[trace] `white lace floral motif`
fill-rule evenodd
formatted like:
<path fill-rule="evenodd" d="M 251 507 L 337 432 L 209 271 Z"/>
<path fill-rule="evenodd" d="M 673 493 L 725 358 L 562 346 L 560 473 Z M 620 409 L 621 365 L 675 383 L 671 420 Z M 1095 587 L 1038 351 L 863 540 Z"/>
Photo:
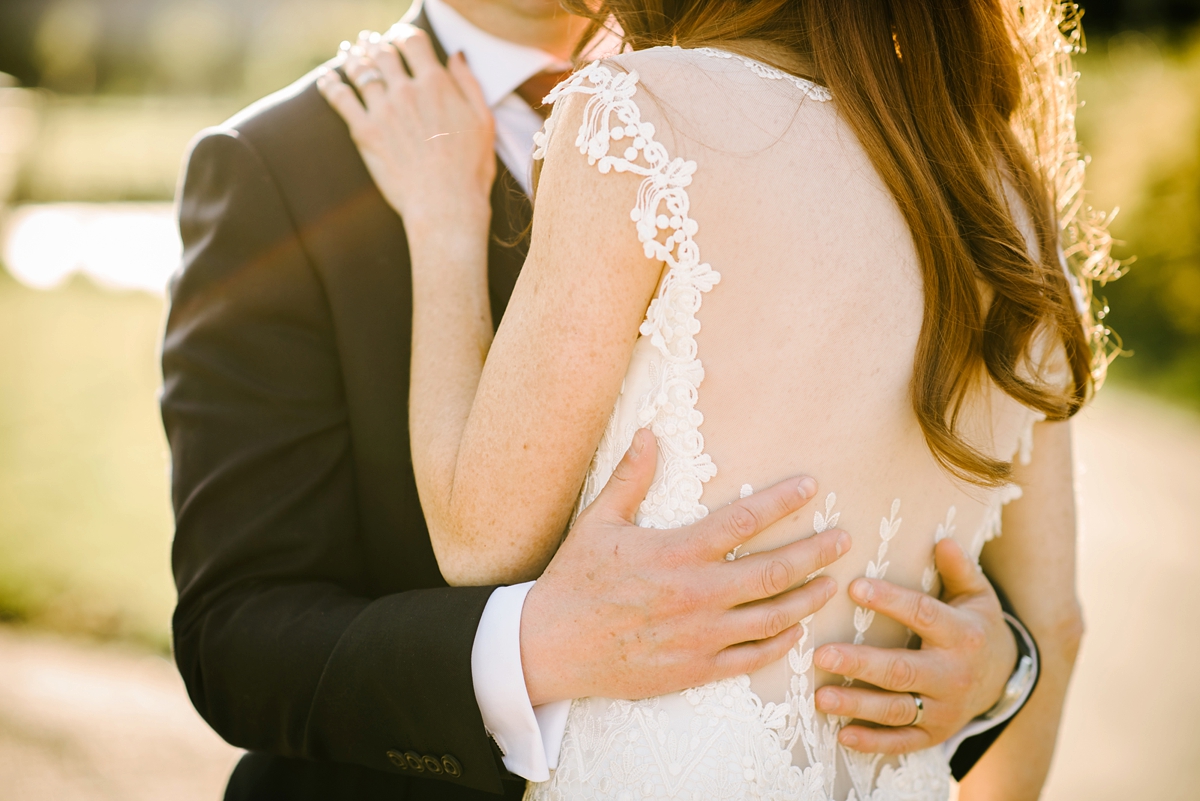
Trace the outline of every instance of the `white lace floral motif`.
<path fill-rule="evenodd" d="M 636 71 L 614 71 L 602 62 L 594 62 L 554 89 L 546 99 L 552 103 L 569 94 L 589 95 L 575 145 L 603 175 L 613 170 L 643 176 L 631 216 L 647 257 L 666 263 L 667 269 L 639 331 L 664 357 L 653 388 L 646 394 L 638 413 L 638 425 L 650 428 L 659 440 L 659 451 L 664 467 L 640 509 L 639 524 L 671 528 L 691 523 L 705 516 L 708 510 L 700 501 L 704 484 L 716 474 L 716 468 L 707 452 L 699 429 L 704 417 L 695 407 L 704 372 L 698 356 L 695 336 L 701 328 L 697 316 L 703 295 L 719 282 L 721 276 L 702 260 L 694 238 L 699 226 L 690 216 L 688 191 L 697 163 L 670 157 L 665 147 L 655 139 L 654 124 L 642 120 L 640 109 L 632 99 L 640 79 Z M 544 132 L 535 138 L 535 158 L 543 157 L 556 117 L 552 114 Z M 620 155 L 609 155 L 612 149 L 621 150 Z"/>
<path fill-rule="evenodd" d="M 929 801 L 948 798 L 950 776 L 940 748 L 918 752 L 878 769 L 878 757 L 857 758 L 838 745 L 836 735 L 843 721 L 818 715 L 815 709 L 812 616 L 801 622 L 802 637 L 787 657 L 788 683 L 782 703 L 763 702 L 746 675 L 639 702 L 587 697 L 573 702 L 557 765 L 548 782 L 529 784 L 526 801 L 681 799 L 692 801 L 833 801 L 840 762 L 846 764 L 849 786 L 837 792 L 848 801 Z M 625 399 L 637 412 L 631 421 L 618 403 L 594 460 L 580 500 L 581 509 L 593 500 L 638 426 L 650 426 L 658 438 L 661 466 L 656 482 L 640 511 L 638 522 L 646 527 L 673 528 L 706 516 L 708 510 L 701 502 L 703 486 L 717 472 L 698 429 L 703 420 L 695 405 L 704 373 L 696 348 L 700 302 L 721 277 L 701 260 L 687 192 L 697 164 L 669 156 L 635 102 L 639 75 L 594 62 L 559 86 L 546 99 L 556 105 L 543 134 L 537 136 L 535 157 L 543 157 L 568 94 L 588 97 L 574 144 L 601 173 L 631 173 L 642 177 L 631 216 L 647 257 L 663 262 L 667 268 L 640 330 L 651 357 L 641 363 L 651 387 Z M 701 55 L 737 60 L 764 79 L 787 77 L 810 98 L 829 100 L 827 91 L 740 56 L 706 48 Z M 898 504 L 880 529 L 884 537 L 872 569 L 881 576 L 886 570 L 887 543 L 899 529 Z M 830 493 L 813 522 L 818 533 L 837 525 L 836 495 Z"/>

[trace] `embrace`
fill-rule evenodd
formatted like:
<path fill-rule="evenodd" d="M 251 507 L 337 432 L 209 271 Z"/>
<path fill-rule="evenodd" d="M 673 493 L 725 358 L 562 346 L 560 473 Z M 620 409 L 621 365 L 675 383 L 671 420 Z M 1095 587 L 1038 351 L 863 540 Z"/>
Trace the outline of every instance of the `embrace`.
<path fill-rule="evenodd" d="M 424 0 L 387 34 L 363 33 L 323 67 L 195 140 L 179 195 L 184 263 L 174 282 L 163 353 L 162 413 L 173 456 L 175 657 L 195 707 L 224 739 L 247 750 L 226 788 L 226 799 L 758 799 L 822 801 L 945 801 L 957 779 L 962 799 L 1036 799 L 1048 769 L 1083 625 L 1075 590 L 1075 518 L 1069 420 L 1091 396 L 1104 362 L 1061 175 L 1081 177 L 1074 141 L 1069 45 L 1059 3 L 1043 0 Z"/>

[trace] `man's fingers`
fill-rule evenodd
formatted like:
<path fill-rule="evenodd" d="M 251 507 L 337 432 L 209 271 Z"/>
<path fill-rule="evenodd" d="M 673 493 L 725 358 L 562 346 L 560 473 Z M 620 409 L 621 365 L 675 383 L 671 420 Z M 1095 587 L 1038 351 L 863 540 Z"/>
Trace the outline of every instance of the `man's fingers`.
<path fill-rule="evenodd" d="M 937 544 L 935 551 L 935 563 L 943 581 L 943 597 L 948 600 L 960 595 L 974 595 L 982 593 L 994 594 L 994 589 L 982 572 L 966 553 L 959 543 L 952 538 L 946 538 Z"/>
<path fill-rule="evenodd" d="M 849 589 L 851 597 L 861 605 L 885 615 L 906 626 L 932 645 L 939 646 L 953 646 L 960 627 L 955 610 L 945 603 L 925 593 L 912 590 L 878 579 L 857 578 L 851 583 Z"/>
<path fill-rule="evenodd" d="M 921 652 L 899 648 L 882 648 L 842 643 L 830 643 L 817 649 L 813 657 L 818 668 L 828 672 L 859 680 L 891 692 L 922 692 L 937 684 L 938 676 L 928 675 L 928 660 L 922 657 Z"/>
<path fill-rule="evenodd" d="M 835 595 L 837 587 L 836 581 L 827 577 L 820 577 L 804 586 L 770 599 L 746 605 L 730 611 L 725 618 L 730 627 L 726 641 L 734 643 L 768 639 L 794 626 L 799 622 L 818 611 Z"/>
<path fill-rule="evenodd" d="M 817 484 L 811 477 L 788 479 L 764 490 L 730 504 L 705 518 L 687 533 L 703 550 L 703 556 L 708 559 L 721 558 L 765 529 L 805 506 L 816 494 Z"/>
<path fill-rule="evenodd" d="M 773 550 L 749 555 L 735 560 L 728 568 L 732 576 L 728 585 L 730 603 L 745 604 L 778 595 L 803 582 L 808 576 L 832 564 L 852 547 L 850 535 L 841 530 L 829 530 Z"/>
<path fill-rule="evenodd" d="M 588 509 L 591 514 L 598 514 L 610 519 L 633 523 L 637 510 L 645 498 L 653 481 L 657 462 L 656 437 L 647 429 L 639 429 L 635 434 L 631 446 L 615 469 L 607 484 Z"/>
<path fill-rule="evenodd" d="M 918 727 L 886 728 L 875 728 L 859 725 L 850 725 L 843 728 L 838 735 L 838 740 L 848 748 L 862 752 L 893 755 L 908 753 L 931 747 L 935 744 L 931 735 L 922 728 Z"/>
<path fill-rule="evenodd" d="M 800 625 L 795 625 L 768 639 L 738 644 L 726 648 L 717 654 L 714 660 L 714 673 L 710 680 L 752 673 L 767 665 L 784 658 L 789 650 L 798 642 L 802 631 Z"/>
<path fill-rule="evenodd" d="M 896 693 L 857 687 L 840 687 L 831 685 L 819 689 L 815 696 L 816 708 L 823 713 L 867 721 L 890 727 L 901 727 L 910 725 L 917 716 L 916 701 L 910 693 Z"/>

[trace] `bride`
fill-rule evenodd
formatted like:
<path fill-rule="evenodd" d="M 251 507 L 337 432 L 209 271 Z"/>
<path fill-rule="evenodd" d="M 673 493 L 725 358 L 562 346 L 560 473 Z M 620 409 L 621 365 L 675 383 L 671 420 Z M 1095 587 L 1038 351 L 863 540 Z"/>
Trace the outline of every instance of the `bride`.
<path fill-rule="evenodd" d="M 1048 768 L 1078 636 L 1069 419 L 1083 405 L 1103 364 L 1102 332 L 1090 315 L 1086 279 L 1069 271 L 1060 238 L 1085 252 L 1091 230 L 1066 209 L 1080 175 L 1071 120 L 1069 54 L 1057 3 L 990 0 L 602 0 L 568 0 L 569 10 L 624 32 L 625 52 L 584 66 L 547 96 L 554 109 L 537 143 L 541 167 L 529 256 L 494 342 L 486 275 L 493 126 L 483 96 L 459 55 L 443 70 L 419 31 L 347 67 L 380 70 L 389 88 L 363 106 L 337 102 L 381 191 L 404 219 L 412 255 L 414 317 L 410 419 L 417 480 L 439 566 L 451 584 L 517 583 L 537 577 L 548 565 L 572 516 L 591 502 L 643 427 L 658 437 L 658 472 L 638 516 L 643 527 L 675 527 L 790 474 L 819 475 L 823 489 L 811 531 L 837 526 L 857 533 L 851 551 L 821 576 L 795 577 L 828 592 L 881 577 L 937 594 L 934 546 L 952 537 L 1005 587 L 1043 649 L 1038 693 L 963 786 L 964 797 L 1035 797 Z M 816 711 L 818 688 L 843 686 L 835 660 L 813 659 L 816 647 L 833 641 L 902 646 L 912 634 L 840 593 L 815 615 L 781 622 L 777 636 L 794 643 L 786 658 L 755 673 L 651 699 L 583 698 L 572 705 L 556 771 L 526 792 L 533 799 L 946 799 L 951 791 L 947 755 L 941 747 L 896 757 L 856 752 L 848 720 Z M 775 548 L 788 533 L 776 525 L 745 550 Z"/>

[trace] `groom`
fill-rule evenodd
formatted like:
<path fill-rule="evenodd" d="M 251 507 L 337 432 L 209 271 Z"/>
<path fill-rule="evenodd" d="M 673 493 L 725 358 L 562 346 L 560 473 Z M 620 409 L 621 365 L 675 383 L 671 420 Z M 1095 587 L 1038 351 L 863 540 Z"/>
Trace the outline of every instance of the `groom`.
<path fill-rule="evenodd" d="M 543 578 L 531 586 L 449 588 L 439 575 L 413 480 L 406 416 L 411 324 L 410 278 L 404 226 L 376 191 L 342 122 L 318 94 L 311 75 L 197 139 L 179 196 L 185 262 L 174 282 L 163 351 L 162 413 L 172 452 L 176 535 L 172 561 L 180 597 L 174 621 L 175 656 L 195 707 L 223 738 L 248 750 L 228 783 L 228 799 L 518 798 L 527 779 L 543 780 L 554 767 L 570 697 L 659 694 L 752 669 L 780 657 L 788 646 L 771 614 L 791 581 L 836 558 L 832 534 L 786 546 L 766 560 L 725 562 L 722 554 L 805 503 L 794 480 L 745 499 L 680 532 L 638 530 L 630 521 L 654 474 L 654 440 L 643 434 L 601 497 L 579 520 Z M 824 648 L 816 657 L 842 656 L 838 671 L 896 693 L 841 688 L 817 695 L 821 709 L 894 728 L 849 727 L 863 750 L 907 751 L 985 731 L 959 747 L 954 772 L 965 773 L 1033 689 L 1028 669 L 1009 676 L 1029 642 L 1005 621 L 988 582 L 961 560 L 939 565 L 951 591 L 928 617 L 913 593 L 878 581 L 870 606 L 913 628 L 926 642 L 921 651 Z M 538 99 L 563 69 L 583 26 L 548 0 L 430 0 L 408 18 L 430 34 L 439 52 L 463 50 L 497 116 L 497 166 L 489 263 L 493 318 L 499 322 L 526 252 L 530 138 L 539 125 Z M 749 600 L 760 614 L 731 629 L 729 610 Z M 685 614 L 676 608 L 680 598 L 694 599 Z"/>

